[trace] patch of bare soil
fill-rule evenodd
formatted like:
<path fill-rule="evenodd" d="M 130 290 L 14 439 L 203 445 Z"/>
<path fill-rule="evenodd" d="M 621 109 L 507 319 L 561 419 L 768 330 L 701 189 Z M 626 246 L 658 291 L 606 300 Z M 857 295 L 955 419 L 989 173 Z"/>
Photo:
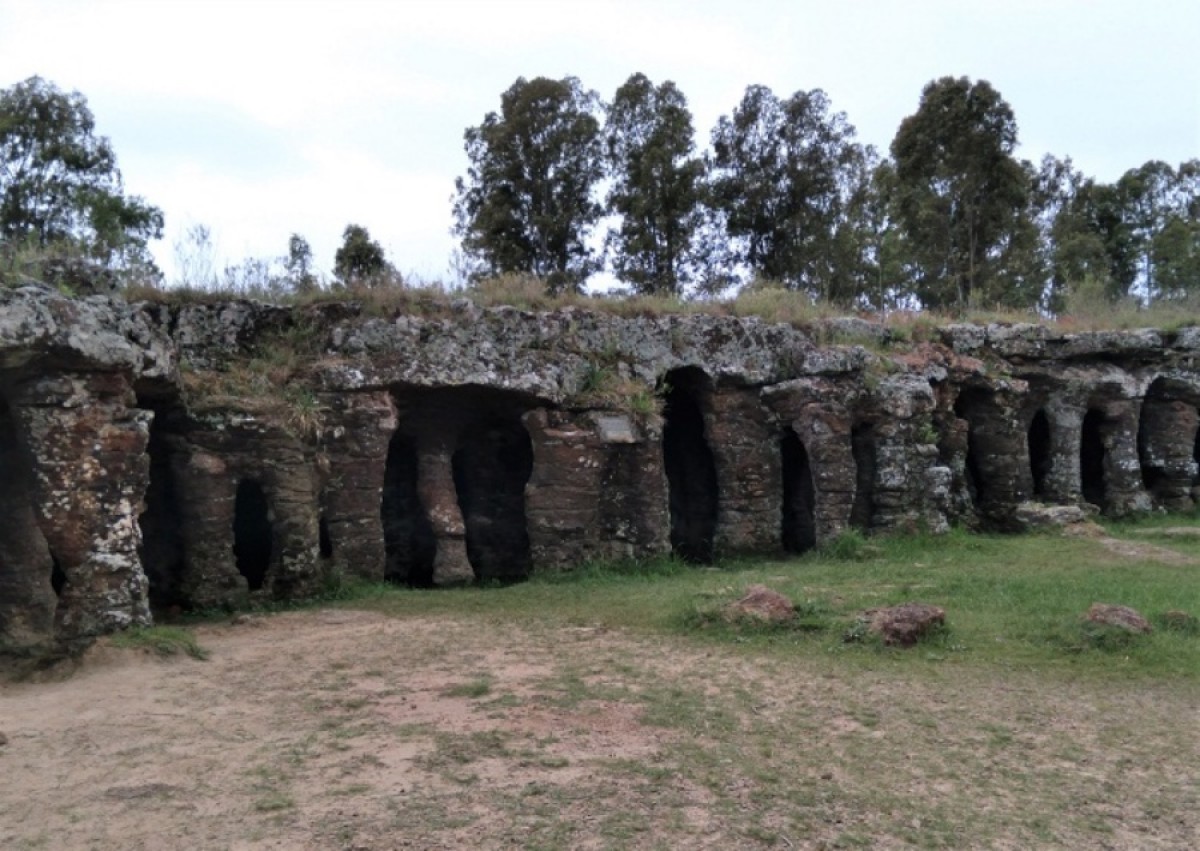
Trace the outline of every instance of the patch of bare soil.
<path fill-rule="evenodd" d="M 105 849 L 697 848 L 984 847 L 1195 848 L 1200 825 L 1200 689 L 1192 685 L 1071 683 L 1016 673 L 938 670 L 920 677 L 839 664 L 700 647 L 680 638 L 634 636 L 598 628 L 482 623 L 431 617 L 401 619 L 347 609 L 278 615 L 196 630 L 211 660 L 161 659 L 100 645 L 72 678 L 5 686 L 0 696 L 0 727 L 10 740 L 0 748 L 0 849 Z"/>
<path fill-rule="evenodd" d="M 1165 564 L 1177 566 L 1191 566 L 1200 564 L 1200 559 L 1193 557 L 1170 548 L 1143 541 L 1134 541 L 1108 536 L 1101 526 L 1091 523 L 1070 525 L 1064 529 L 1064 534 L 1075 537 L 1084 537 L 1094 540 L 1110 552 L 1124 559 L 1155 561 Z M 1169 527 L 1171 528 L 1154 530 L 1154 534 L 1180 538 L 1192 537 L 1194 533 L 1200 536 L 1200 530 L 1189 527 Z"/>

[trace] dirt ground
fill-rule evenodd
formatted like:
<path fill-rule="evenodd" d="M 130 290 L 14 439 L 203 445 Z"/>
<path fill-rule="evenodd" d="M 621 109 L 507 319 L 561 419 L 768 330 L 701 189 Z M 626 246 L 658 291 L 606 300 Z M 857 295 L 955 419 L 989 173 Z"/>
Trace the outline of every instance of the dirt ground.
<path fill-rule="evenodd" d="M 875 847 L 1192 849 L 1200 845 L 1200 689 L 1088 681 L 1047 690 L 1045 677 L 1019 672 L 952 671 L 914 679 L 889 671 L 699 645 L 677 636 L 639 636 L 585 626 L 483 623 L 443 618 L 393 618 L 371 612 L 331 609 L 259 617 L 196 629 L 210 659 L 165 658 L 101 644 L 64 680 L 0 685 L 0 836 L 3 849 L 791 848 Z"/>

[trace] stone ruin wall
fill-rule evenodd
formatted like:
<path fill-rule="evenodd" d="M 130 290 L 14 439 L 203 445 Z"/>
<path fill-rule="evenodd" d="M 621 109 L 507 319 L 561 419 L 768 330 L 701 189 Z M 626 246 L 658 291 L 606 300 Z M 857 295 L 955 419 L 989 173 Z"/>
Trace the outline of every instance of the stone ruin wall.
<path fill-rule="evenodd" d="M 153 621 L 151 612 L 313 596 L 344 575 L 425 586 L 471 581 L 507 581 L 588 561 L 676 555 L 700 563 L 730 555 L 801 553 L 852 527 L 867 533 L 947 529 L 952 523 L 1019 532 L 1049 515 L 1096 509 L 1110 515 L 1191 508 L 1200 497 L 1200 328 L 1063 334 L 1039 325 L 948 325 L 918 343 L 860 319 L 828 320 L 806 330 L 749 319 L 688 316 L 629 317 L 572 308 L 537 314 L 458 301 L 433 315 L 374 316 L 353 302 L 286 308 L 246 302 L 165 306 L 99 298 L 70 300 L 37 288 L 0 293 L 0 656 L 31 657 L 79 649 L 98 635 Z M 230 377 L 296 360 L 269 391 L 230 393 Z"/>

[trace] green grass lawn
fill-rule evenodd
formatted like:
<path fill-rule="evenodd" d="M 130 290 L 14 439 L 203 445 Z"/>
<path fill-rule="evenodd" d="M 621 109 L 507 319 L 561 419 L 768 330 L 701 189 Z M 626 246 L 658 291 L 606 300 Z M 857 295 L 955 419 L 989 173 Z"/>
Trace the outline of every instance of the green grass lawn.
<path fill-rule="evenodd" d="M 381 585 L 353 584 L 344 589 L 342 604 L 375 608 L 393 614 L 455 614 L 472 618 L 573 623 L 691 636 L 695 641 L 743 644 L 763 652 L 835 657 L 845 664 L 931 666 L 956 665 L 1010 666 L 1033 670 L 1061 668 L 1093 675 L 1200 676 L 1200 637 L 1194 629 L 1166 627 L 1161 616 L 1172 609 L 1200 616 L 1200 540 L 1157 534 L 1158 529 L 1195 522 L 1178 517 L 1112 525 L 1113 536 L 1169 548 L 1198 558 L 1196 566 L 1168 565 L 1149 557 L 1132 559 L 1109 552 L 1095 540 L 1048 535 L 1002 536 L 954 532 L 947 535 L 843 540 L 824 551 L 789 560 L 741 560 L 706 569 L 669 560 L 633 564 L 584 566 L 572 572 L 541 575 L 519 585 L 417 591 Z M 862 609 L 916 600 L 946 608 L 948 630 L 915 651 L 885 651 L 875 646 L 844 643 L 843 636 Z M 703 617 L 757 582 L 789 595 L 803 614 L 796 628 L 736 629 Z M 1093 602 L 1126 604 L 1142 612 L 1156 627 L 1152 634 L 1127 642 L 1098 642 L 1082 628 L 1081 617 Z"/>

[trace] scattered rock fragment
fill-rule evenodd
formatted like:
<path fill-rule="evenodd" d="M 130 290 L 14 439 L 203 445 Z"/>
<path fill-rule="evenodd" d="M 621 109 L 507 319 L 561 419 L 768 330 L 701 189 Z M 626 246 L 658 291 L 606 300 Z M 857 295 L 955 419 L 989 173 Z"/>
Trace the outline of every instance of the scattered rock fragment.
<path fill-rule="evenodd" d="M 1062 528 L 1067 534 L 1083 537 L 1093 537 L 1104 532 L 1090 517 L 1095 512 L 1078 505 L 1047 505 L 1035 502 L 1022 502 L 1015 508 L 1015 519 L 1020 528 L 1026 530 Z"/>
<path fill-rule="evenodd" d="M 1093 603 L 1089 609 L 1086 616 L 1087 621 L 1094 624 L 1119 628 L 1134 634 L 1146 634 L 1152 631 L 1151 625 L 1143 615 L 1131 607 L 1115 604 Z"/>
<path fill-rule="evenodd" d="M 886 646 L 911 647 L 932 631 L 945 625 L 945 610 L 937 606 L 916 602 L 909 602 L 894 606 L 866 610 L 860 616 L 860 623 L 865 625 L 865 631 L 870 634 L 879 635 Z"/>
<path fill-rule="evenodd" d="M 1200 634 L 1200 618 L 1182 610 L 1168 610 L 1162 614 L 1162 622 L 1164 627 L 1169 630 L 1191 634 Z"/>
<path fill-rule="evenodd" d="M 2 732 L 0 732 L 0 747 L 6 746 L 8 743 L 8 739 L 6 735 Z"/>
<path fill-rule="evenodd" d="M 743 597 L 726 607 L 726 618 L 732 621 L 747 620 L 775 624 L 786 623 L 795 617 L 795 606 L 786 596 L 763 585 L 752 585 L 747 588 Z"/>

